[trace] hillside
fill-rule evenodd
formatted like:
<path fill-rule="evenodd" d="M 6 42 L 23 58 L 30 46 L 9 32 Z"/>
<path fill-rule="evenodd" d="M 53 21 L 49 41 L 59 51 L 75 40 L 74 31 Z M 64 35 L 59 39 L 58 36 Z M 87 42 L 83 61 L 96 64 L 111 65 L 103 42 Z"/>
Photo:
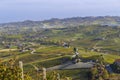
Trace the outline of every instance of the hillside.
<path fill-rule="evenodd" d="M 83 25 L 79 26 L 76 26 L 64 28 L 59 28 L 41 29 L 36 29 L 38 30 L 30 29 L 26 29 L 24 28 L 19 30 L 13 30 L 9 29 L 9 30 L 6 29 L 1 31 L 0 40 L 1 45 L 4 40 L 7 44 L 7 42 L 12 45 L 12 43 L 17 43 L 15 44 L 24 43 L 28 43 L 30 42 L 45 45 L 61 45 L 65 42 L 70 44 L 72 46 L 76 46 L 85 48 L 87 50 L 100 50 L 101 52 L 108 53 L 119 54 L 119 44 L 120 38 L 119 40 L 120 34 L 120 28 L 119 26 L 97 25 L 81 26 Z"/>
<path fill-rule="evenodd" d="M 21 22 L 16 22 L 8 23 L 0 24 L 0 27 L 9 27 L 14 28 L 12 27 L 16 28 L 27 27 L 31 27 L 46 28 L 60 28 L 72 26 L 85 25 L 97 25 L 95 24 L 104 25 L 109 25 L 116 26 L 120 25 L 120 17 L 116 16 L 102 16 L 94 17 L 90 16 L 92 17 L 75 17 L 71 18 L 59 19 L 55 18 L 48 20 L 40 21 L 36 21 L 28 20 Z"/>
<path fill-rule="evenodd" d="M 73 80 L 86 80 L 90 77 L 88 77 L 88 73 L 90 72 L 90 69 L 86 69 L 86 64 L 82 68 L 78 65 L 85 64 L 85 61 L 86 62 L 95 61 L 98 59 L 106 65 L 108 64 L 112 64 L 115 60 L 120 58 L 120 48 L 119 50 L 120 44 L 120 32 L 119 21 L 119 17 L 113 17 L 108 16 L 104 17 L 87 17 L 81 18 L 81 17 L 62 19 L 54 19 L 43 21 L 28 21 L 12 23 L 2 24 L 0 26 L 0 59 L 3 63 L 8 61 L 11 59 L 15 59 L 17 64 L 19 62 L 17 61 L 22 61 L 24 64 L 24 73 L 28 73 L 32 78 L 36 80 L 37 78 L 42 76 L 40 76 L 36 77 L 36 72 L 34 68 L 35 65 L 39 68 L 44 67 L 48 69 L 47 74 L 48 78 L 52 72 L 48 70 L 51 69 L 60 69 L 62 68 L 55 68 L 57 67 L 61 67 L 61 66 L 65 68 L 69 63 L 70 62 L 70 70 L 54 70 L 58 72 L 59 72 L 62 78 L 66 77 L 72 77 Z M 77 47 L 80 54 L 79 55 L 82 61 L 81 63 L 75 64 L 71 63 L 71 58 L 74 54 L 73 48 Z M 103 56 L 104 60 L 101 60 L 101 55 Z M 75 69 L 71 69 L 71 67 L 75 68 Z M 81 69 L 77 69 L 75 67 L 79 68 Z M 47 27 L 45 26 L 43 25 L 47 25 Z"/>

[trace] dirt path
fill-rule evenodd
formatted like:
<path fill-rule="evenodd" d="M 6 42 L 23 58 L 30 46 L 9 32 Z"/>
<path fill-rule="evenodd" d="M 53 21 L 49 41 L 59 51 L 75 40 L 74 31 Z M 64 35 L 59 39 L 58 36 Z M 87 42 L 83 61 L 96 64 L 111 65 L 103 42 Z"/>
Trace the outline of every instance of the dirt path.
<path fill-rule="evenodd" d="M 0 52 L 5 52 L 14 51 L 18 49 L 0 49 Z"/>
<path fill-rule="evenodd" d="M 93 63 L 89 62 L 83 63 L 85 62 L 80 62 L 75 64 L 71 62 L 66 63 L 61 65 L 59 65 L 52 67 L 46 69 L 49 70 L 55 70 L 68 69 L 73 69 L 86 68 L 91 68 L 93 65 Z"/>

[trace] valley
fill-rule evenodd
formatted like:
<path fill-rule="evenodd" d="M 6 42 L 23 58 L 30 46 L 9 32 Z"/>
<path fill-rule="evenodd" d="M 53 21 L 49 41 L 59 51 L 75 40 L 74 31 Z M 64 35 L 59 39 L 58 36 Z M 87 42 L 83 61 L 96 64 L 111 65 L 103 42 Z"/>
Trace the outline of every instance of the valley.
<path fill-rule="evenodd" d="M 10 61 L 8 60 L 14 59 L 12 60 L 16 62 L 14 64 L 18 65 L 19 61 L 23 61 L 23 65 L 24 73 L 29 75 L 32 79 L 37 80 L 38 78 L 41 79 L 41 68 L 44 67 L 47 69 L 47 76 L 48 80 L 52 80 L 50 75 L 59 73 L 61 77 L 62 78 L 64 78 L 69 77 L 70 79 L 65 79 L 67 80 L 92 80 L 90 76 L 89 77 L 90 72 L 93 74 L 95 73 L 90 71 L 91 69 L 96 70 L 96 66 L 101 68 L 101 65 L 105 65 L 105 66 L 105 67 L 102 66 L 102 70 L 106 70 L 106 66 L 109 64 L 111 68 L 114 67 L 114 62 L 118 59 L 120 59 L 120 32 L 119 21 L 119 17 L 90 17 L 86 17 L 84 18 L 80 18 L 58 19 L 53 19 L 39 22 L 29 21 L 14 23 L 1 24 L 0 31 L 0 61 L 3 65 Z M 80 63 L 78 60 L 78 63 L 73 60 L 72 57 L 76 52 L 80 53 L 78 55 L 80 59 Z M 117 76 L 119 80 L 119 73 L 113 70 L 112 73 L 108 71 L 109 77 L 113 76 Z M 78 49 L 78 51 L 74 51 L 74 47 Z M 104 79 L 103 75 L 99 75 L 105 80 L 106 76 Z M 103 74 L 107 74 L 106 71 L 103 71 Z M 112 20 L 116 20 L 116 23 L 115 21 L 113 22 Z M 35 71 L 38 70 L 38 73 Z M 45 26 L 43 25 L 47 25 L 47 27 Z M 107 24 L 110 23 L 111 21 L 111 24 Z M 64 26 L 63 24 L 64 21 Z"/>

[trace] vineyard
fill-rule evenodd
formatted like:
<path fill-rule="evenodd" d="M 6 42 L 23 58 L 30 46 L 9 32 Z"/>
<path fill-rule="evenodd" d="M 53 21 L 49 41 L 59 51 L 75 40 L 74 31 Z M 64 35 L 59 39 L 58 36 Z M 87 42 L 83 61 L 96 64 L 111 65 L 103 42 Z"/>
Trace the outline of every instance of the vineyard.
<path fill-rule="evenodd" d="M 58 47 L 54 46 L 50 47 L 45 47 L 45 45 L 43 49 L 39 48 L 41 47 L 36 47 L 36 51 L 35 54 L 30 54 L 30 51 L 19 53 L 18 50 L 10 50 L 11 54 L 12 53 L 14 53 L 9 56 L 3 59 L 1 57 L 0 69 L 0 79 L 5 80 L 39 80 L 80 80 L 78 79 L 87 80 L 85 79 L 90 78 L 88 74 L 91 70 L 95 72 L 92 72 L 92 74 L 96 74 L 96 72 L 94 70 L 97 68 L 87 69 L 82 69 L 64 70 L 56 70 L 48 71 L 47 68 L 51 67 L 65 63 L 65 61 L 71 61 L 71 55 L 73 54 L 73 50 L 72 46 L 71 48 Z M 102 54 L 102 57 L 102 58 L 101 58 L 101 53 L 95 52 L 90 52 L 92 51 L 87 52 L 83 49 L 82 48 L 80 49 L 79 47 L 79 52 L 82 59 L 85 61 L 88 60 L 86 61 L 94 60 L 98 59 L 106 64 L 110 64 L 114 62 L 115 59 L 119 59 L 120 57 L 115 55 L 109 54 Z M 8 55 L 9 51 L 9 50 L 5 50 L 1 50 L 2 53 L 4 53 L 4 55 L 2 54 L 0 55 L 2 56 L 0 57 Z M 57 55 L 57 53 L 62 54 L 61 56 L 59 55 Z M 103 57 L 104 59 L 104 62 L 103 59 L 102 60 Z M 52 56 L 53 55 L 55 56 Z M 99 68 L 99 65 L 98 66 Z"/>
<path fill-rule="evenodd" d="M 15 30 L 11 30 L 7 32 L 5 31 L 8 29 L 3 29 L 3 32 L 1 32 L 0 39 L 1 39 L 0 46 L 0 67 L 1 65 L 0 79 L 5 80 L 57 80 L 81 80 L 96 79 L 96 75 L 101 79 L 106 79 L 105 75 L 108 71 L 109 78 L 111 78 L 110 76 L 114 76 L 118 77 L 120 75 L 116 73 L 109 73 L 109 70 L 106 70 L 106 66 L 109 65 L 115 66 L 111 64 L 114 64 L 115 60 L 120 59 L 119 50 L 119 39 L 120 41 L 119 36 L 120 31 L 119 27 L 96 25 L 85 26 L 79 25 L 81 26 L 77 26 L 66 28 L 58 28 L 42 29 L 38 29 L 36 33 L 33 29 L 19 29 L 18 32 Z M 97 61 L 98 59 L 100 64 L 96 64 L 96 59 Z M 101 67 L 101 62 L 102 62 L 105 67 Z M 75 48 L 77 48 L 76 51 L 78 52 L 75 52 Z M 102 69 L 99 70 L 100 66 Z M 18 36 L 15 35 L 17 34 Z M 93 72 L 90 71 L 92 70 Z M 101 71 L 102 73 L 99 72 Z M 100 74 L 102 75 L 97 75 Z"/>
<path fill-rule="evenodd" d="M 10 59 L 8 62 L 4 63 L 0 63 L 0 80 L 33 80 L 35 79 L 31 79 L 33 78 L 29 76 L 28 73 L 22 73 L 24 72 L 23 69 L 23 63 L 21 62 L 18 63 L 20 64 L 16 64 L 14 59 Z M 63 79 L 60 78 L 60 74 L 54 71 L 55 72 L 50 72 L 52 73 L 46 76 L 46 68 L 41 68 L 41 70 L 37 69 L 35 70 L 36 74 L 35 72 L 37 78 L 34 80 L 72 80 L 72 78 L 68 77 L 66 77 Z"/>

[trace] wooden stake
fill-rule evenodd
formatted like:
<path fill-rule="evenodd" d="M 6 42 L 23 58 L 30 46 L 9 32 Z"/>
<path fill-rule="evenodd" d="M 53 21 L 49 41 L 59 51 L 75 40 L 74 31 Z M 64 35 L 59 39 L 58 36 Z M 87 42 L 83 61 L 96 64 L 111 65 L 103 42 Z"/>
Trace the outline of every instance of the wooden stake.
<path fill-rule="evenodd" d="M 42 68 L 43 72 L 43 80 L 47 80 L 46 75 L 46 68 Z"/>
<path fill-rule="evenodd" d="M 21 61 L 19 61 L 19 66 L 22 71 L 21 72 L 21 79 L 24 80 L 23 68 L 23 62 Z"/>
<path fill-rule="evenodd" d="M 57 80 L 60 80 L 60 75 L 61 74 L 57 73 Z"/>

